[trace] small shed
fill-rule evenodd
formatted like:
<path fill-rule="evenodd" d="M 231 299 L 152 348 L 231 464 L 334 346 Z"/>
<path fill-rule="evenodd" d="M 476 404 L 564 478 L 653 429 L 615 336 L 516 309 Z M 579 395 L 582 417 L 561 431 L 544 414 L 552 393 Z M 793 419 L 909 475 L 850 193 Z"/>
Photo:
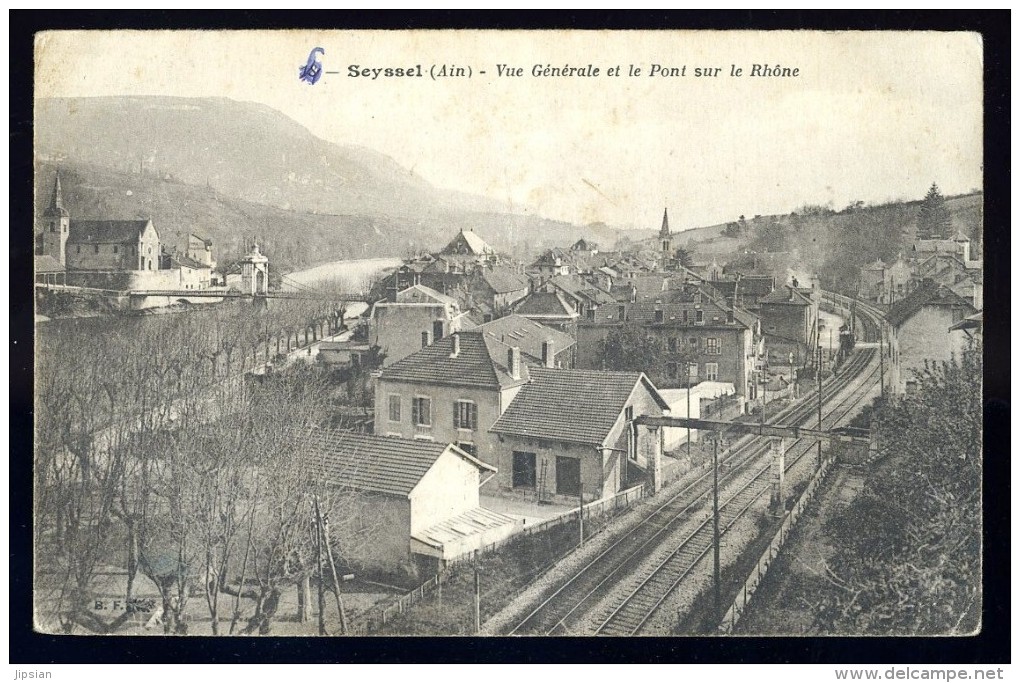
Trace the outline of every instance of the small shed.
<path fill-rule="evenodd" d="M 317 429 L 293 434 L 295 450 L 303 452 L 312 479 L 323 480 L 338 494 L 350 498 L 346 507 L 351 513 L 340 523 L 350 526 L 344 531 L 349 534 L 370 533 L 371 537 L 351 546 L 360 549 L 354 561 L 363 567 L 389 573 L 435 571 L 441 563 L 511 535 L 520 527 L 518 520 L 480 507 L 479 488 L 497 471 L 454 445 L 429 441 L 379 436 L 351 431 Z"/>

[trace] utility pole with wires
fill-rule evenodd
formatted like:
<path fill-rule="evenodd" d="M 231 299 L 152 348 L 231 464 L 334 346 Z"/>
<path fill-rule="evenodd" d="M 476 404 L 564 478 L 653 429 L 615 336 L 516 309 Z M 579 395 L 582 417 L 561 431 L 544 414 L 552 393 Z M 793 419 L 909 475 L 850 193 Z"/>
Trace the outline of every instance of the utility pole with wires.
<path fill-rule="evenodd" d="M 713 560 L 714 594 L 715 614 L 717 619 L 722 619 L 722 614 L 720 552 L 720 527 L 719 504 L 718 475 L 719 466 L 718 459 L 719 444 L 723 436 L 722 431 L 713 435 L 714 446 L 713 451 L 713 545 L 714 553 Z"/>
<path fill-rule="evenodd" d="M 818 348 L 818 361 L 816 375 L 817 373 L 817 406 L 818 428 L 819 432 L 823 430 L 822 421 L 822 379 L 821 375 L 822 357 L 822 347 L 819 343 Z M 816 467 L 820 468 L 822 460 L 822 443 L 818 440 L 817 447 L 817 458 Z"/>

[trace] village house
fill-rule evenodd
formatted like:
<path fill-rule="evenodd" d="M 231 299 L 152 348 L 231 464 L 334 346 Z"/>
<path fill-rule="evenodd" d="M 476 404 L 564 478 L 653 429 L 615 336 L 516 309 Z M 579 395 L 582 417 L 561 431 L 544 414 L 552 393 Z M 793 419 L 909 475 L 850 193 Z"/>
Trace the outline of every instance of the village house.
<path fill-rule="evenodd" d="M 599 346 L 613 330 L 622 330 L 625 325 L 637 325 L 645 334 L 659 341 L 665 360 L 661 366 L 644 369 L 656 386 L 667 388 L 693 385 L 704 380 L 732 383 L 741 402 L 758 397 L 754 379 L 755 365 L 760 352 L 758 319 L 749 313 L 724 301 L 705 287 L 688 283 L 673 289 L 661 290 L 655 298 L 641 299 L 627 307 L 625 320 L 610 320 L 598 323 L 581 322 L 578 326 L 577 368 L 600 368 Z"/>
<path fill-rule="evenodd" d="M 643 373 L 570 370 L 537 367 L 531 371 L 531 381 L 522 388 L 490 430 L 498 437 L 494 445 L 499 489 L 505 493 L 515 493 L 540 500 L 594 500 L 610 496 L 636 483 L 648 482 L 654 491 L 661 478 L 661 430 L 635 426 L 634 417 L 643 415 L 660 416 L 668 412 L 668 406 L 649 379 Z"/>
<path fill-rule="evenodd" d="M 352 565 L 363 571 L 418 576 L 434 574 L 442 564 L 518 532 L 520 521 L 481 507 L 479 489 L 495 475 L 495 469 L 449 443 L 396 439 L 349 431 L 315 429 L 293 434 L 294 451 L 301 453 L 313 481 L 326 483 L 330 496 L 340 498 L 333 503 L 345 513 L 334 517 L 335 534 L 352 541 L 344 546 Z"/>
<path fill-rule="evenodd" d="M 583 277 L 575 275 L 561 275 L 553 278 L 537 286 L 534 291 L 558 292 L 568 301 L 581 320 L 592 322 L 599 322 L 614 319 L 618 312 L 617 300 L 609 293 Z"/>
<path fill-rule="evenodd" d="M 368 341 L 370 345 L 378 346 L 383 354 L 383 366 L 389 366 L 417 351 L 454 332 L 473 325 L 461 310 L 457 299 L 420 284 L 408 288 L 396 294 L 394 302 L 379 302 L 374 305 L 369 316 Z"/>
<path fill-rule="evenodd" d="M 558 330 L 576 338 L 577 322 L 580 315 L 560 291 L 546 292 L 538 291 L 530 293 L 523 299 L 515 304 L 513 308 L 514 313 L 540 324 Z"/>
<path fill-rule="evenodd" d="M 787 285 L 775 289 L 772 293 L 760 300 L 760 324 L 768 357 L 778 364 L 797 366 L 802 364 L 810 357 L 810 351 L 815 348 L 819 305 L 817 290 Z"/>
<path fill-rule="evenodd" d="M 462 230 L 437 254 L 437 257 L 462 268 L 468 264 L 483 265 L 494 265 L 502 260 L 494 248 L 472 230 Z"/>
<path fill-rule="evenodd" d="M 541 282 L 560 275 L 569 275 L 577 272 L 571 255 L 558 248 L 553 248 L 547 250 L 528 266 L 527 273 Z"/>
<path fill-rule="evenodd" d="M 375 393 L 375 434 L 456 444 L 463 450 L 494 467 L 496 460 L 495 440 L 488 430 L 530 378 L 530 371 L 519 346 L 507 343 L 476 329 L 456 332 L 384 368 L 377 377 Z"/>
<path fill-rule="evenodd" d="M 736 271 L 729 274 L 718 273 L 704 282 L 709 285 L 728 301 L 741 308 L 755 314 L 760 313 L 760 301 L 776 289 L 776 278 L 771 275 L 746 275 Z"/>
<path fill-rule="evenodd" d="M 931 280 L 947 287 L 961 297 L 970 300 L 972 305 L 978 309 L 983 308 L 983 295 L 982 272 L 980 266 L 968 268 L 965 261 L 951 254 L 936 252 L 925 259 L 917 262 L 913 270 L 913 282 L 915 286 L 924 280 Z"/>
<path fill-rule="evenodd" d="M 861 295 L 865 300 L 882 304 L 891 304 L 909 294 L 913 270 L 908 262 L 899 254 L 897 259 L 888 266 L 879 259 L 861 269 Z"/>
<path fill-rule="evenodd" d="M 527 276 L 504 266 L 486 266 L 477 269 L 469 276 L 465 278 L 462 288 L 466 293 L 467 304 L 465 309 L 479 313 L 484 322 L 507 314 L 514 304 L 524 298 L 531 290 L 531 281 Z"/>
<path fill-rule="evenodd" d="M 538 366 L 565 368 L 573 367 L 575 340 L 569 335 L 561 331 L 551 328 L 520 315 L 512 314 L 478 326 L 474 329 L 507 345 L 520 347 L 523 362 L 531 367 Z"/>
<path fill-rule="evenodd" d="M 891 371 L 888 381 L 894 394 L 911 393 L 916 390 L 917 383 L 913 372 L 923 370 L 926 362 L 948 361 L 954 354 L 959 352 L 958 340 L 949 332 L 950 328 L 976 312 L 970 301 L 954 293 L 944 285 L 930 281 L 925 281 L 905 298 L 893 304 L 886 316 L 890 331 Z"/>
<path fill-rule="evenodd" d="M 959 230 L 949 239 L 917 239 L 911 249 L 914 259 L 922 260 L 935 253 L 950 254 L 955 256 L 965 263 L 971 262 L 971 240 Z"/>

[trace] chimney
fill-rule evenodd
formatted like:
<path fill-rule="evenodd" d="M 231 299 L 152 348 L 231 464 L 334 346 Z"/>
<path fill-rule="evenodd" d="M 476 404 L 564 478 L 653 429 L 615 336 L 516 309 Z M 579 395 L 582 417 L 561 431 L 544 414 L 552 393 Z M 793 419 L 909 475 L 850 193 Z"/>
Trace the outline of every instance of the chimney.
<path fill-rule="evenodd" d="M 549 339 L 542 342 L 542 359 L 543 365 L 547 368 L 551 368 L 555 367 L 555 349 L 553 340 Z"/>
<path fill-rule="evenodd" d="M 458 358 L 460 351 L 460 340 L 458 332 L 454 332 L 451 336 L 452 336 L 452 341 L 453 347 L 449 358 Z"/>
<path fill-rule="evenodd" d="M 520 348 L 515 346 L 508 349 L 507 356 L 507 368 L 512 379 L 520 379 L 521 375 L 520 360 Z"/>

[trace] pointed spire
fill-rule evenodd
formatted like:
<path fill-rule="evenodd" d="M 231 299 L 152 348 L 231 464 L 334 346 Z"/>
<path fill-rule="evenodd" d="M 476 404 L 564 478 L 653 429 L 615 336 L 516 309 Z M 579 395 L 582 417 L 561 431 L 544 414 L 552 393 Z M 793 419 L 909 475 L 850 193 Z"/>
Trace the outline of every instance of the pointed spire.
<path fill-rule="evenodd" d="M 54 185 L 50 206 L 51 209 L 62 209 L 63 207 L 61 187 L 59 170 L 56 175 Z"/>
<path fill-rule="evenodd" d="M 671 233 L 670 231 L 668 219 L 668 209 L 664 208 L 664 212 L 663 216 L 662 225 L 660 229 L 660 237 L 669 237 Z"/>
<path fill-rule="evenodd" d="M 67 213 L 63 205 L 61 185 L 59 172 L 58 170 L 55 180 L 50 202 L 44 215 L 49 216 L 66 216 Z"/>

